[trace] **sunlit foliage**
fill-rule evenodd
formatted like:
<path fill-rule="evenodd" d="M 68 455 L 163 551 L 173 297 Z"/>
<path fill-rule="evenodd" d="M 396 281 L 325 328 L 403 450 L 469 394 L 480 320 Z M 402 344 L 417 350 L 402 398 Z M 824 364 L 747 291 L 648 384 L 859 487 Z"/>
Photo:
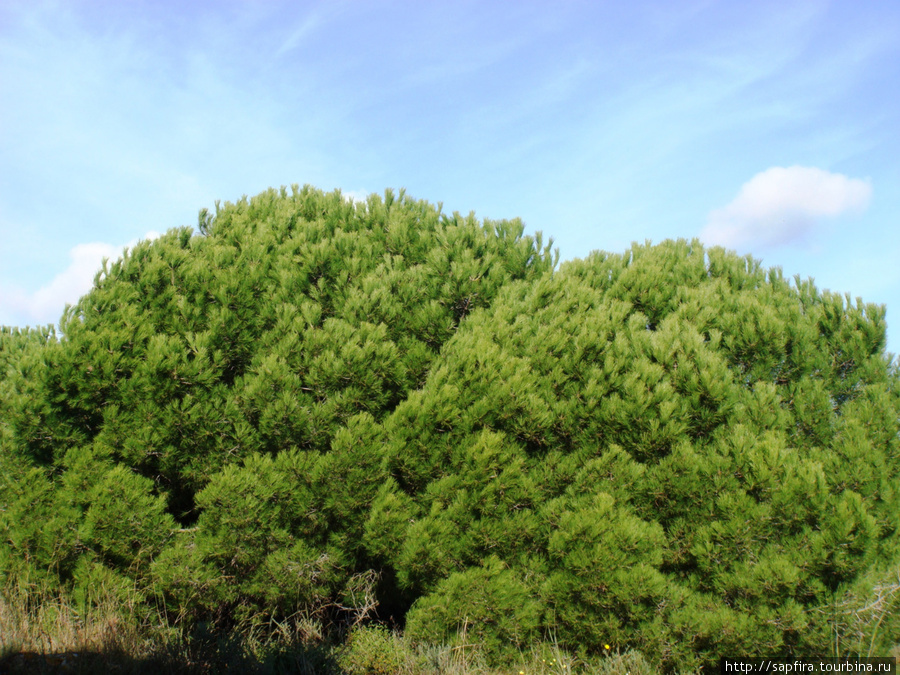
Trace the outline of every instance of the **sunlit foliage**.
<path fill-rule="evenodd" d="M 442 643 L 463 632 L 501 661 L 545 639 L 588 657 L 633 647 L 664 669 L 694 668 L 727 655 L 827 653 L 838 629 L 828 607 L 897 566 L 900 461 L 898 376 L 885 348 L 885 308 L 817 290 L 810 280 L 787 280 L 750 258 L 684 240 L 634 246 L 623 254 L 598 253 L 564 264 L 518 221 L 481 222 L 390 191 L 362 202 L 295 186 L 201 212 L 198 234 L 185 227 L 139 245 L 98 273 L 93 290 L 63 315 L 59 337 L 52 330 L 0 332 L 0 577 L 7 583 L 66 588 L 85 603 L 97 578 L 164 603 L 177 619 L 231 625 L 306 612 L 343 627 L 366 617 L 403 623 L 411 639 Z"/>

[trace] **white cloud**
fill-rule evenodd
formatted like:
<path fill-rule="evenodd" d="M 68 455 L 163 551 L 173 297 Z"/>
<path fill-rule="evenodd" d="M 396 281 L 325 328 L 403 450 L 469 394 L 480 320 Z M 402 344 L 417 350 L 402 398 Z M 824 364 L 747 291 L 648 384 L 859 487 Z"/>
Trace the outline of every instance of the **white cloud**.
<path fill-rule="evenodd" d="M 794 243 L 804 243 L 823 220 L 836 218 L 846 214 L 860 214 L 867 208 L 872 194 L 870 182 L 815 168 L 794 166 L 790 167 L 774 167 L 761 172 L 744 184 L 735 199 L 724 207 L 711 212 L 706 226 L 700 236 L 707 244 L 731 247 L 741 247 L 749 244 L 762 247 L 774 247 Z"/>
<path fill-rule="evenodd" d="M 43 325 L 57 322 L 61 316 L 66 304 L 73 304 L 93 287 L 94 277 L 101 268 L 103 258 L 108 258 L 112 262 L 122 257 L 125 249 L 133 247 L 139 240 L 135 240 L 122 247 L 100 242 L 78 244 L 69 251 L 70 263 L 68 267 L 54 277 L 50 283 L 33 292 L 28 292 L 20 288 L 3 288 L 0 294 L 0 323 L 16 325 Z M 152 240 L 161 236 L 156 231 L 150 231 L 142 239 Z"/>
<path fill-rule="evenodd" d="M 341 190 L 342 197 L 347 201 L 366 203 L 368 199 L 369 193 L 364 191 L 352 190 Z"/>

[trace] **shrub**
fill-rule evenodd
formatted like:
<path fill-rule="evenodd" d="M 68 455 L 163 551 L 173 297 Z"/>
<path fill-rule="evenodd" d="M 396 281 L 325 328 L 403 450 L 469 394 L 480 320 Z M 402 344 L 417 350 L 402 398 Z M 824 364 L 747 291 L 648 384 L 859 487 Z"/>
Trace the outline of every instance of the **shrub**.
<path fill-rule="evenodd" d="M 535 278 L 552 268 L 557 259 L 538 237 L 524 236 L 521 221 L 480 221 L 390 192 L 355 203 L 339 194 L 295 186 L 201 212 L 198 235 L 188 228 L 174 229 L 152 242 L 142 242 L 96 275 L 94 288 L 62 316 L 59 339 L 52 330 L 0 330 L 0 461 L 6 471 L 0 501 L 0 575 L 28 575 L 52 586 L 72 583 L 72 573 L 81 558 L 133 579 L 166 598 L 176 615 L 214 619 L 287 614 L 341 604 L 344 592 L 370 567 L 362 542 L 370 505 L 387 477 L 380 452 L 381 420 L 422 383 L 445 342 L 472 311 L 487 305 L 510 280 Z"/>
<path fill-rule="evenodd" d="M 94 289 L 64 314 L 59 338 L 51 330 L 0 332 L 0 580 L 35 589 L 65 589 L 82 605 L 91 604 L 90 584 L 150 602 L 160 598 L 176 622 L 255 632 L 304 617 L 340 632 L 357 623 L 346 659 L 393 658 L 390 635 L 358 625 L 380 601 L 377 618 L 403 624 L 415 640 L 446 642 L 463 633 L 493 661 L 508 664 L 535 643 L 551 642 L 586 663 L 635 649 L 665 671 L 699 668 L 729 654 L 818 654 L 883 648 L 891 618 L 893 605 L 900 506 L 900 391 L 897 367 L 885 354 L 885 309 L 826 292 L 724 250 L 682 240 L 634 246 L 624 254 L 595 253 L 555 269 L 556 257 L 516 221 L 481 222 L 390 192 L 360 202 L 296 186 L 202 212 L 197 235 L 185 227 L 140 245 L 96 275 Z"/>
<path fill-rule="evenodd" d="M 395 635 L 383 627 L 374 626 L 355 629 L 349 636 L 340 653 L 338 661 L 342 669 L 350 675 L 395 675 L 401 672 L 407 661 L 408 652 Z"/>
<path fill-rule="evenodd" d="M 392 483 L 379 497 L 367 530 L 371 541 L 403 541 L 399 553 L 382 557 L 401 584 L 420 595 L 410 615 L 411 629 L 458 621 L 477 597 L 472 591 L 448 594 L 446 585 L 479 573 L 488 589 L 494 576 L 527 579 L 530 600 L 538 604 L 528 619 L 502 614 L 513 626 L 489 628 L 483 642 L 497 645 L 516 631 L 554 633 L 562 646 L 589 656 L 603 653 L 605 644 L 638 649 L 665 668 L 689 668 L 712 663 L 726 654 L 827 653 L 830 646 L 811 629 L 813 618 L 879 560 L 886 566 L 897 542 L 899 453 L 897 371 L 884 354 L 884 309 L 816 290 L 809 281 L 792 284 L 750 259 L 682 241 L 633 247 L 626 255 L 598 254 L 563 265 L 557 273 L 506 287 L 490 308 L 473 313 L 446 346 L 422 389 L 412 393 L 384 422 Z M 383 517 L 384 504 L 408 504 L 404 520 Z M 428 623 L 417 617 L 428 607 Z"/>

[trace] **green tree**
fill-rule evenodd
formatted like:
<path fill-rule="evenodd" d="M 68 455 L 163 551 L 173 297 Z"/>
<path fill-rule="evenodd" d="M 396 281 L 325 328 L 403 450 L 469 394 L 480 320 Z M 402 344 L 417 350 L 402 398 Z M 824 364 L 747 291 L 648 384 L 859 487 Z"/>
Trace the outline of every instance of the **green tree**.
<path fill-rule="evenodd" d="M 366 572 L 369 555 L 362 543 L 370 505 L 388 476 L 380 452 L 380 421 L 424 381 L 441 349 L 473 310 L 487 306 L 507 282 L 541 277 L 558 259 L 539 237 L 524 236 L 521 221 L 480 221 L 389 191 L 358 202 L 296 185 L 200 213 L 199 233 L 175 228 L 153 242 L 142 242 L 97 273 L 92 290 L 63 314 L 58 340 L 52 332 L 4 330 L 0 335 L 0 434 L 3 467 L 10 467 L 0 499 L 0 526 L 7 537 L 0 572 L 11 574 L 27 561 L 48 579 L 71 584 L 76 568 L 89 577 L 97 564 L 155 587 L 182 609 L 219 615 L 241 608 L 246 615 L 267 608 L 288 614 L 301 606 L 332 599 Z M 17 521 L 31 508 L 44 522 Z M 299 591 L 291 580 L 295 572 L 310 582 Z"/>
<path fill-rule="evenodd" d="M 540 629 L 573 650 L 602 655 L 605 644 L 641 649 L 666 668 L 696 667 L 727 654 L 826 653 L 829 646 L 813 639 L 816 619 L 840 589 L 847 588 L 877 561 L 894 560 L 900 504 L 895 486 L 899 468 L 897 372 L 884 354 L 884 309 L 815 290 L 810 282 L 784 280 L 778 270 L 762 270 L 756 261 L 694 242 L 674 241 L 635 247 L 624 255 L 597 254 L 563 265 L 557 273 L 506 287 L 489 309 L 473 313 L 446 347 L 425 383 L 384 421 L 392 482 L 379 496 L 366 533 L 401 585 L 418 594 L 409 619 L 436 612 L 459 618 L 469 612 L 465 593 L 448 597 L 445 585 L 475 570 L 503 570 L 529 581 L 529 597 L 539 604 Z M 384 517 L 388 503 L 407 504 L 403 520 Z M 385 541 L 403 542 L 399 554 L 385 556 Z M 487 444 L 497 461 L 487 460 Z"/>
<path fill-rule="evenodd" d="M 374 592 L 383 618 L 393 617 L 417 640 L 446 641 L 463 632 L 501 662 L 536 640 L 551 639 L 586 658 L 634 648 L 668 671 L 698 668 L 728 654 L 801 654 L 874 649 L 888 639 L 900 560 L 900 390 L 897 366 L 885 353 L 885 308 L 826 292 L 722 249 L 682 240 L 632 246 L 625 254 L 596 253 L 556 268 L 556 256 L 517 221 L 481 222 L 390 191 L 362 202 L 295 186 L 201 212 L 198 235 L 185 227 L 138 246 L 97 274 L 93 290 L 64 313 L 59 332 L 0 330 L 0 581 L 69 589 L 79 603 L 92 603 L 96 586 L 163 598 L 174 617 L 230 624 L 309 613 L 347 627 L 369 611 Z"/>

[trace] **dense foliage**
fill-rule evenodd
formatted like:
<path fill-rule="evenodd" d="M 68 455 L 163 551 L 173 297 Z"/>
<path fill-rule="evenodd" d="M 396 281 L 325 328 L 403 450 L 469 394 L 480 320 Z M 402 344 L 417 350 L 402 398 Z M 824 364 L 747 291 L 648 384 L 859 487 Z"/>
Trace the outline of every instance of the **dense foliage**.
<path fill-rule="evenodd" d="M 140 245 L 99 273 L 93 290 L 63 316 L 60 339 L 51 330 L 0 332 L 0 576 L 10 583 L 63 586 L 84 603 L 98 586 L 160 598 L 182 620 L 251 621 L 311 611 L 338 623 L 356 617 L 374 593 L 381 617 L 403 623 L 413 639 L 443 642 L 463 631 L 500 660 L 549 637 L 583 655 L 604 654 L 605 645 L 638 649 L 664 669 L 694 667 L 726 655 L 828 653 L 834 642 L 837 598 L 897 568 L 900 518 L 900 390 L 896 368 L 885 354 L 884 308 L 817 290 L 810 281 L 789 281 L 748 257 L 679 240 L 562 264 L 517 221 L 480 222 L 389 192 L 358 203 L 308 188 L 267 192 L 201 215 L 198 235 L 185 228 Z M 880 639 L 899 628 L 886 621 Z"/>

